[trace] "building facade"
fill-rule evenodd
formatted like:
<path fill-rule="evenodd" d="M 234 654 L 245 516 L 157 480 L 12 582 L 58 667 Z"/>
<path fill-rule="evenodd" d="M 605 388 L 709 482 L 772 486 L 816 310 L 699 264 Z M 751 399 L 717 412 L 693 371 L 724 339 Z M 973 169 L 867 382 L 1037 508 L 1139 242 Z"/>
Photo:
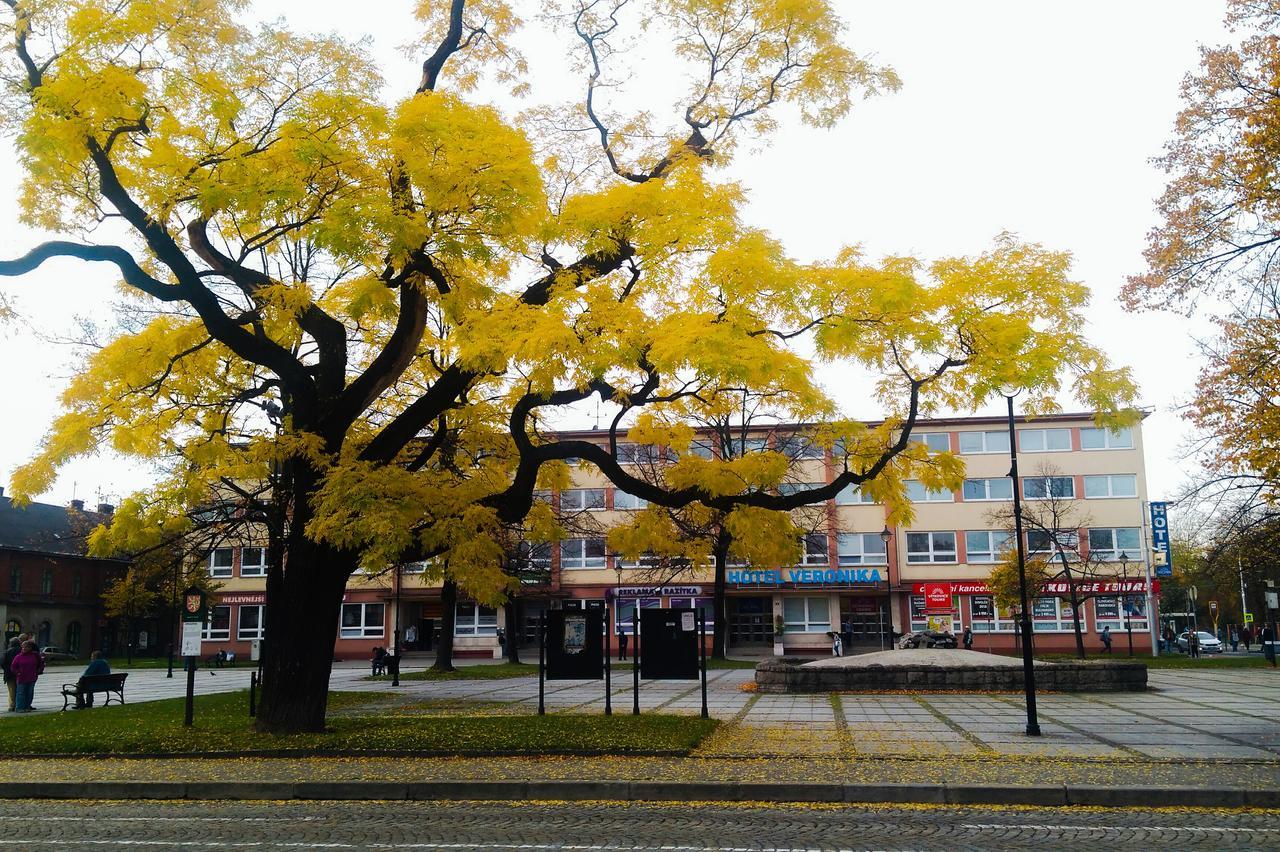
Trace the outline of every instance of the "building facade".
<path fill-rule="evenodd" d="M 730 653 L 829 654 L 831 631 L 844 632 L 849 651 L 887 649 L 900 634 L 928 629 L 973 632 L 975 649 L 1013 654 L 1020 644 L 1014 611 L 997 608 L 985 580 L 1011 542 L 1010 439 L 1005 418 L 971 417 L 919 422 L 913 437 L 933 449 L 956 453 L 966 464 L 966 482 L 956 491 L 936 492 L 908 482 L 915 515 L 909 524 L 889 525 L 887 508 L 849 487 L 817 510 L 818 522 L 810 520 L 799 565 L 730 564 L 727 574 L 727 641 Z M 1096 651 L 1106 628 L 1121 647 L 1130 631 L 1135 648 L 1150 653 L 1155 596 L 1141 424 L 1114 431 L 1097 428 L 1087 412 L 1016 421 L 1024 515 L 1052 506 L 1058 524 L 1050 531 L 1028 530 L 1027 552 L 1047 557 L 1067 551 L 1074 570 L 1086 645 Z M 629 563 L 607 550 L 605 531 L 645 504 L 611 485 L 597 470 L 581 465 L 574 467 L 572 487 L 547 497 L 559 514 L 578 517 L 580 533 L 553 545 L 528 545 L 520 553 L 525 575 L 516 606 L 497 611 L 462 599 L 455 607 L 455 654 L 500 657 L 499 636 L 533 649 L 545 611 L 556 608 L 606 610 L 613 644 L 619 631 L 632 634 L 636 609 L 676 606 L 704 607 L 710 636 L 713 574 L 708 564 L 663 576 L 643 562 Z M 434 649 L 442 619 L 441 588 L 424 581 L 421 566 L 406 566 L 376 578 L 352 578 L 343 602 L 335 659 L 367 658 L 375 646 L 391 646 L 395 630 L 409 651 Z M 223 546 L 208 554 L 208 571 L 222 586 L 205 633 L 206 647 L 247 655 L 253 640 L 264 637 L 265 541 Z M 1075 648 L 1072 610 L 1066 582 L 1056 582 L 1031 605 L 1037 651 L 1066 652 Z M 772 427 L 756 448 L 775 448 L 786 438 L 793 467 L 789 488 L 831 481 L 837 473 L 829 450 L 788 441 L 802 427 Z M 606 432 L 572 432 L 563 437 L 606 442 Z M 620 446 L 618 454 L 655 452 L 648 448 Z"/>

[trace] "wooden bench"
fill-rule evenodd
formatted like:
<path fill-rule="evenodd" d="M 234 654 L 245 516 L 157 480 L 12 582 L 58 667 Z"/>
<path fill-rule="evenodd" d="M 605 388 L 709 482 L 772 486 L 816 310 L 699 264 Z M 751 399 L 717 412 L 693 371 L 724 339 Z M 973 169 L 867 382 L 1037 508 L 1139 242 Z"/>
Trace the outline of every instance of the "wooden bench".
<path fill-rule="evenodd" d="M 64 684 L 62 688 L 62 694 L 64 698 L 64 712 L 70 705 L 72 700 L 82 695 L 97 693 L 106 693 L 106 699 L 103 705 L 109 705 L 113 693 L 118 697 L 118 703 L 123 704 L 123 691 L 127 673 L 112 674 L 83 676 L 74 684 Z"/>

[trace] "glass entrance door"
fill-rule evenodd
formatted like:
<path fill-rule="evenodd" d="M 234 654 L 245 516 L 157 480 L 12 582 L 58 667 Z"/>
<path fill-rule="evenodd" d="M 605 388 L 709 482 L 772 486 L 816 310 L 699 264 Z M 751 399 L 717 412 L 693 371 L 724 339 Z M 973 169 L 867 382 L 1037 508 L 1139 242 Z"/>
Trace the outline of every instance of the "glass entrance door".
<path fill-rule="evenodd" d="M 758 645 L 771 645 L 773 640 L 773 631 L 771 598 L 731 598 L 729 604 L 729 642 L 731 646 Z"/>

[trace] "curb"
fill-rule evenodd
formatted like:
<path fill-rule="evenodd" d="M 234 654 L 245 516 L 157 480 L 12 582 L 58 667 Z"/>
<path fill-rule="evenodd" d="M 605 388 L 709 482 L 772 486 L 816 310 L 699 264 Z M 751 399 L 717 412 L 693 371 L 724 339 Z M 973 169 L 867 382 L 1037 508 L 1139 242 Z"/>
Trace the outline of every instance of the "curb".
<path fill-rule="evenodd" d="M 461 781 L 401 782 L 375 781 L 328 782 L 312 781 L 164 781 L 0 782 L 0 799 L 215 800 L 516 801 L 681 801 L 880 804 L 990 805 L 1129 807 L 1167 807 L 1187 799 L 1186 787 L 1104 787 L 1069 785 L 1020 786 L 931 784 L 817 784 L 631 781 L 618 780 L 528 781 Z M 1280 809 L 1280 789 L 1196 788 L 1193 803 L 1196 807 Z"/>

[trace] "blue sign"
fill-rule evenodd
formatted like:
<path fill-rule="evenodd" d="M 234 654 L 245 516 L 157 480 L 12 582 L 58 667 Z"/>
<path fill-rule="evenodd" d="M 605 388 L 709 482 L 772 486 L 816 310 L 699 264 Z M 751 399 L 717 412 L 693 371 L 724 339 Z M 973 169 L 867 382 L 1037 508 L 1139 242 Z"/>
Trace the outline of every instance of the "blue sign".
<path fill-rule="evenodd" d="M 880 570 L 876 568 L 842 568 L 838 569 L 824 568 L 813 569 L 787 568 L 789 569 L 733 570 L 727 572 L 727 582 L 736 585 L 751 585 L 791 583 L 797 585 L 854 585 L 873 584 L 881 582 Z"/>
<path fill-rule="evenodd" d="M 1170 542 L 1167 517 L 1167 503 L 1163 502 L 1150 502 L 1150 509 L 1152 532 L 1152 548 L 1156 555 L 1155 576 L 1160 577 L 1171 577 L 1173 573 Z"/>

